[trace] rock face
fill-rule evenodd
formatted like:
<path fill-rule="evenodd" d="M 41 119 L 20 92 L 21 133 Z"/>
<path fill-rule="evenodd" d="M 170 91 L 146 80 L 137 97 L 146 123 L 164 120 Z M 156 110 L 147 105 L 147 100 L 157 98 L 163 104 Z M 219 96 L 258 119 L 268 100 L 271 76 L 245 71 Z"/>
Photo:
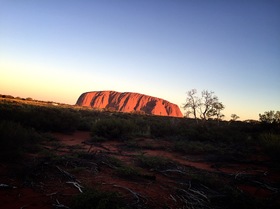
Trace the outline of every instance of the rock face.
<path fill-rule="evenodd" d="M 78 99 L 76 104 L 82 106 L 90 107 L 95 108 L 103 108 L 112 109 L 123 112 L 133 112 L 138 111 L 144 112 L 147 114 L 166 116 L 183 117 L 182 113 L 177 105 L 162 99 L 150 96 L 137 93 L 126 92 L 106 91 L 95 91 L 91 92 L 87 92 L 82 94 Z"/>

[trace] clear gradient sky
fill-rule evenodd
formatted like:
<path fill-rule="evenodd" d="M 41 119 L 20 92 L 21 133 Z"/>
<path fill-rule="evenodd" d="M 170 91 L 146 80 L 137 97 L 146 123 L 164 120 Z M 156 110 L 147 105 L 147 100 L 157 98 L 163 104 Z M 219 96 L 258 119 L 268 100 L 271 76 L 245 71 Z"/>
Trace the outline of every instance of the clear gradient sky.
<path fill-rule="evenodd" d="M 182 106 L 185 101 L 187 91 L 196 88 L 199 92 L 205 89 L 214 92 L 226 107 L 223 112 L 228 120 L 232 113 L 239 115 L 241 120 L 250 119 L 258 119 L 258 114 L 270 110 L 280 110 L 280 0 L 234 0 L 230 1 L 219 0 L 95 0 L 0 0 L 0 93 L 23 97 L 74 104 L 81 93 L 89 91 L 112 90 L 123 92 L 136 92 L 162 98 Z"/>

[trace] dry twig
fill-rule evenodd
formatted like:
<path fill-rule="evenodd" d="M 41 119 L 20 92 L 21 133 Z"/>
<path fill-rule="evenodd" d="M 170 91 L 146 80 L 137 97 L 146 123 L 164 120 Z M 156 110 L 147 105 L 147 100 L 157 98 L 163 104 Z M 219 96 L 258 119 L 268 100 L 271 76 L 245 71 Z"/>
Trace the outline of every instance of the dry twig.
<path fill-rule="evenodd" d="M 66 171 L 62 169 L 58 166 L 55 167 L 58 169 L 58 170 L 69 178 L 74 180 L 80 183 L 76 178 L 75 176 Z"/>

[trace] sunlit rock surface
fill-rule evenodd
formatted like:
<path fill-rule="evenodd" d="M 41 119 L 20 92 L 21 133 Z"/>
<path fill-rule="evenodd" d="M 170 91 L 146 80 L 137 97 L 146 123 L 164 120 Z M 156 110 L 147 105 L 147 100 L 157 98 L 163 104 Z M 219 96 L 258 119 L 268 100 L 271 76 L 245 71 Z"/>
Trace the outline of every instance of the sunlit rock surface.
<path fill-rule="evenodd" d="M 137 93 L 127 92 L 105 91 L 95 91 L 91 92 L 87 92 L 82 94 L 78 99 L 76 104 L 82 106 L 105 109 L 110 109 L 123 112 L 143 112 L 147 114 L 178 117 L 183 117 L 178 105 L 169 102 L 165 100 L 159 98 Z"/>

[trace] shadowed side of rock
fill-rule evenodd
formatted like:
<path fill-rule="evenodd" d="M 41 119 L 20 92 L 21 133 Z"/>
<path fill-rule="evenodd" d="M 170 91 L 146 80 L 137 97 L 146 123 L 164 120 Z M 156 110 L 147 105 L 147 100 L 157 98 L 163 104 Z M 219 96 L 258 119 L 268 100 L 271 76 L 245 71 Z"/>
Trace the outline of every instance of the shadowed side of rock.
<path fill-rule="evenodd" d="M 137 93 L 129 92 L 104 91 L 94 91 L 92 92 L 87 92 L 82 94 L 78 99 L 76 104 L 81 106 L 104 109 L 105 108 L 123 112 L 130 112 L 141 111 L 147 114 L 178 117 L 183 117 L 178 105 L 169 102 L 165 100 L 159 98 Z"/>

